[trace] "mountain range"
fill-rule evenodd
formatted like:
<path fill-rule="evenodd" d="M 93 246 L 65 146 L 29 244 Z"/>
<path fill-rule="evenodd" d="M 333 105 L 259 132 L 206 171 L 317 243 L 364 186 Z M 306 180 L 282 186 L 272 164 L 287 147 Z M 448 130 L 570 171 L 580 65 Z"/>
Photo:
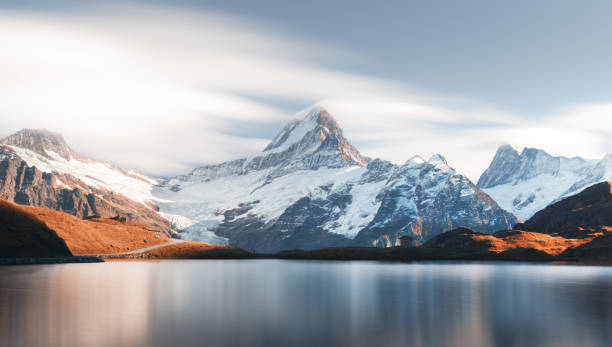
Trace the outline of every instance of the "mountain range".
<path fill-rule="evenodd" d="M 381 159 L 371 159 L 364 156 L 345 138 L 337 122 L 324 108 L 315 106 L 300 113 L 273 139 L 260 155 L 195 169 L 189 174 L 170 179 L 154 188 L 154 195 L 167 202 L 159 203 L 160 210 L 168 215 L 175 215 L 175 225 L 180 226 L 183 237 L 214 243 L 223 243 L 261 252 L 273 252 L 286 249 L 313 249 L 325 247 L 353 245 L 389 247 L 398 244 L 398 236 L 411 235 L 420 243 L 446 230 L 465 225 L 484 232 L 509 228 L 519 220 L 501 207 L 467 178 L 450 167 L 442 155 L 434 155 L 427 161 L 416 155 L 400 166 Z"/>
<path fill-rule="evenodd" d="M 258 252 L 274 252 L 291 249 L 315 249 L 334 246 L 365 246 L 388 247 L 398 245 L 400 236 L 411 236 L 419 245 L 448 230 L 464 226 L 485 234 L 509 229 L 538 211 L 595 183 L 612 179 L 612 154 L 599 161 L 551 156 L 542 150 L 527 148 L 520 153 L 509 145 L 500 146 L 491 164 L 476 184 L 449 166 L 443 155 L 437 154 L 427 160 L 415 155 L 400 165 L 362 155 L 345 136 L 340 126 L 328 111 L 318 105 L 297 113 L 259 155 L 196 168 L 187 174 L 165 179 L 155 179 L 133 170 L 125 170 L 109 164 L 82 157 L 71 149 L 61 135 L 44 130 L 25 129 L 0 140 L 0 198 L 24 205 L 40 206 L 68 213 L 80 218 L 122 218 L 143 224 L 146 229 L 177 237 L 220 245 L 231 245 Z"/>
<path fill-rule="evenodd" d="M 569 158 L 560 156 L 554 157 L 542 150 L 533 148 L 525 148 L 520 152 L 515 148 L 509 145 L 502 145 L 497 151 L 491 164 L 481 176 L 477 185 L 493 198 L 503 208 L 513 213 L 522 219 L 527 219 L 550 204 L 577 193 L 591 185 L 608 180 L 612 180 L 612 154 L 607 154 L 600 160 L 588 160 L 578 157 Z"/>

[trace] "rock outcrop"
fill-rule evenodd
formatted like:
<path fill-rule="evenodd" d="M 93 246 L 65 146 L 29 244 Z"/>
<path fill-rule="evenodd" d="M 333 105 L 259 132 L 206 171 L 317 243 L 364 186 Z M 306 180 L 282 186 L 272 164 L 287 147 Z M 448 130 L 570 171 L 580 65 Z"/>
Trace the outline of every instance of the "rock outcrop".
<path fill-rule="evenodd" d="M 157 208 L 152 199 L 151 190 L 156 181 L 135 172 L 129 172 L 107 164 L 84 158 L 74 153 L 60 135 L 43 130 L 33 130 L 25 129 L 1 140 L 0 149 L 0 198 L 24 205 L 45 207 L 69 213 L 80 218 L 85 218 L 93 216 L 111 217 L 122 215 L 131 220 L 144 223 L 153 230 L 169 233 L 171 229 L 170 223 L 157 213 Z"/>

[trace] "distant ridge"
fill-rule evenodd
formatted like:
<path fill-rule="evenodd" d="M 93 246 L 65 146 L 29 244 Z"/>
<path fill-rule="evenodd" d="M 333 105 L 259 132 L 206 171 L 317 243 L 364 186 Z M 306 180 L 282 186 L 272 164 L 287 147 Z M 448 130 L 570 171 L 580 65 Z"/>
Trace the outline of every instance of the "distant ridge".
<path fill-rule="evenodd" d="M 545 208 L 550 204 L 577 193 L 585 188 L 597 183 L 612 179 L 612 153 L 599 160 L 588 160 L 578 157 L 554 157 L 542 150 L 534 148 L 525 148 L 519 153 L 517 149 L 509 145 L 501 145 L 497 151 L 491 164 L 478 180 L 478 186 L 497 201 L 502 207 L 523 219 L 527 219 L 531 217 L 538 211 Z"/>

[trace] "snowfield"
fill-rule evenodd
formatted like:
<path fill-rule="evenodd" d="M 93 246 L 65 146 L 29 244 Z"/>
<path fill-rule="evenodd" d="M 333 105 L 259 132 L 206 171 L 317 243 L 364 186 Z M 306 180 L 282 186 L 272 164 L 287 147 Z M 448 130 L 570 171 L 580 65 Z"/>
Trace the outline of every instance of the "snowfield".
<path fill-rule="evenodd" d="M 232 244 L 250 247 L 261 239 L 266 241 L 258 247 L 267 251 L 297 247 L 321 248 L 329 245 L 346 244 L 345 239 L 368 245 L 394 244 L 401 233 L 414 234 L 421 240 L 455 226 L 471 225 L 484 231 L 491 225 L 509 226 L 517 219 L 499 208 L 495 202 L 482 194 L 476 194 L 478 188 L 467 179 L 450 168 L 442 155 L 435 155 L 426 161 L 415 155 L 403 165 L 395 165 L 380 159 L 372 160 L 363 156 L 343 137 L 343 133 L 334 119 L 322 108 L 314 107 L 297 114 L 258 156 L 195 168 L 190 174 L 172 178 L 153 188 L 161 213 L 178 227 L 183 226 L 181 237 L 220 244 Z M 368 230 L 367 235 L 358 240 L 363 230 Z M 256 237 L 251 234 L 259 231 L 266 233 Z M 215 234 L 221 229 L 223 238 Z"/>
<path fill-rule="evenodd" d="M 87 185 L 112 191 L 125 196 L 130 199 L 143 204 L 154 200 L 152 193 L 152 187 L 158 183 L 158 180 L 147 177 L 134 171 L 125 171 L 105 163 L 98 162 L 87 160 L 82 160 L 71 157 L 67 160 L 53 151 L 46 151 L 49 158 L 27 149 L 13 146 L 8 146 L 30 166 L 34 166 L 44 172 L 57 172 L 71 175 L 80 180 Z M 58 182 L 60 187 L 70 189 L 71 187 L 64 182 Z"/>
<path fill-rule="evenodd" d="M 530 148 L 524 148 L 520 154 L 517 149 L 508 145 L 504 145 L 499 148 L 490 166 L 481 177 L 477 185 L 497 201 L 500 206 L 525 220 L 529 218 L 552 203 L 575 194 L 592 185 L 607 180 L 612 180 L 612 154 L 608 154 L 601 160 L 587 160 L 579 158 L 554 157 L 542 150 Z"/>

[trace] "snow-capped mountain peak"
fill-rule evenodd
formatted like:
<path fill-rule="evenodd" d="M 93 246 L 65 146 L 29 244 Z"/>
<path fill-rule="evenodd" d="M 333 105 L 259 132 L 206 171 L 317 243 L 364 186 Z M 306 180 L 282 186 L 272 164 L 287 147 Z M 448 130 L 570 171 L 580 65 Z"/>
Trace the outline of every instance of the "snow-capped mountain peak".
<path fill-rule="evenodd" d="M 478 186 L 482 188 L 488 188 L 502 184 L 513 183 L 522 180 L 526 180 L 545 173 L 553 175 L 559 171 L 562 157 L 553 157 L 544 151 L 536 148 L 524 148 L 520 154 L 515 147 L 508 145 L 502 145 L 498 149 L 493 160 L 488 168 L 481 176 L 478 182 Z"/>
<path fill-rule="evenodd" d="M 448 166 L 444 156 L 435 155 L 427 162 L 417 155 L 400 166 L 381 159 L 370 160 L 349 143 L 335 119 L 323 107 L 315 106 L 299 113 L 270 143 L 261 154 L 253 157 L 197 168 L 187 175 L 175 177 L 154 188 L 156 198 L 166 201 L 158 203 L 163 214 L 183 217 L 183 238 L 235 245 L 258 251 L 271 252 L 298 247 L 307 249 L 345 245 L 366 245 L 391 246 L 396 244 L 398 235 L 409 234 L 422 241 L 445 230 L 467 225 L 483 231 L 511 228 L 518 219 L 501 208 L 467 179 Z"/>
<path fill-rule="evenodd" d="M 319 106 L 312 106 L 310 108 L 297 113 L 293 118 L 269 144 L 265 147 L 264 152 L 271 151 L 283 151 L 287 149 L 292 145 L 299 142 L 307 135 L 317 130 L 317 127 L 321 125 L 321 114 L 327 114 L 326 110 Z"/>
<path fill-rule="evenodd" d="M 286 125 L 283 129 L 268 145 L 264 150 L 264 154 L 285 152 L 290 153 L 295 157 L 304 154 L 313 153 L 319 150 L 336 151 L 340 154 L 341 158 L 347 162 L 362 166 L 366 165 L 371 159 L 361 155 L 357 149 L 351 145 L 344 135 L 342 130 L 337 122 L 329 112 L 321 106 L 315 105 L 296 114 L 293 120 Z"/>
<path fill-rule="evenodd" d="M 215 165 L 207 165 L 196 168 L 188 175 L 177 176 L 164 184 L 178 191 L 187 185 L 195 184 L 229 176 L 238 176 L 250 174 L 257 174 L 261 185 L 274 179 L 297 171 L 355 167 L 362 167 L 367 165 L 371 159 L 360 154 L 358 150 L 344 137 L 342 129 L 328 111 L 319 106 L 314 106 L 296 114 L 294 117 L 268 145 L 261 154 L 252 157 L 234 160 Z"/>
<path fill-rule="evenodd" d="M 504 208 L 514 213 L 523 219 L 528 219 L 536 212 L 563 198 L 576 193 L 590 185 L 612 178 L 612 155 L 608 155 L 599 161 L 593 160 L 588 160 L 578 157 L 569 158 L 560 156 L 555 157 L 540 149 L 532 148 L 524 148 L 520 153 L 514 148 L 508 145 L 502 145 L 497 151 L 495 156 L 488 169 L 483 173 L 478 182 L 478 186 L 483 189 Z"/>
<path fill-rule="evenodd" d="M 65 159 L 68 160 L 75 155 L 66 142 L 61 134 L 52 132 L 45 129 L 23 129 L 0 140 L 0 143 L 21 148 L 27 149 L 48 158 L 53 155 L 52 152 Z"/>
<path fill-rule="evenodd" d="M 427 162 L 432 165 L 438 168 L 443 169 L 448 169 L 450 168 L 447 161 L 445 157 L 440 154 L 434 154 L 429 158 Z"/>
<path fill-rule="evenodd" d="M 404 163 L 404 165 L 417 164 L 422 164 L 426 162 L 426 160 L 422 157 L 419 155 L 414 155 Z"/>

